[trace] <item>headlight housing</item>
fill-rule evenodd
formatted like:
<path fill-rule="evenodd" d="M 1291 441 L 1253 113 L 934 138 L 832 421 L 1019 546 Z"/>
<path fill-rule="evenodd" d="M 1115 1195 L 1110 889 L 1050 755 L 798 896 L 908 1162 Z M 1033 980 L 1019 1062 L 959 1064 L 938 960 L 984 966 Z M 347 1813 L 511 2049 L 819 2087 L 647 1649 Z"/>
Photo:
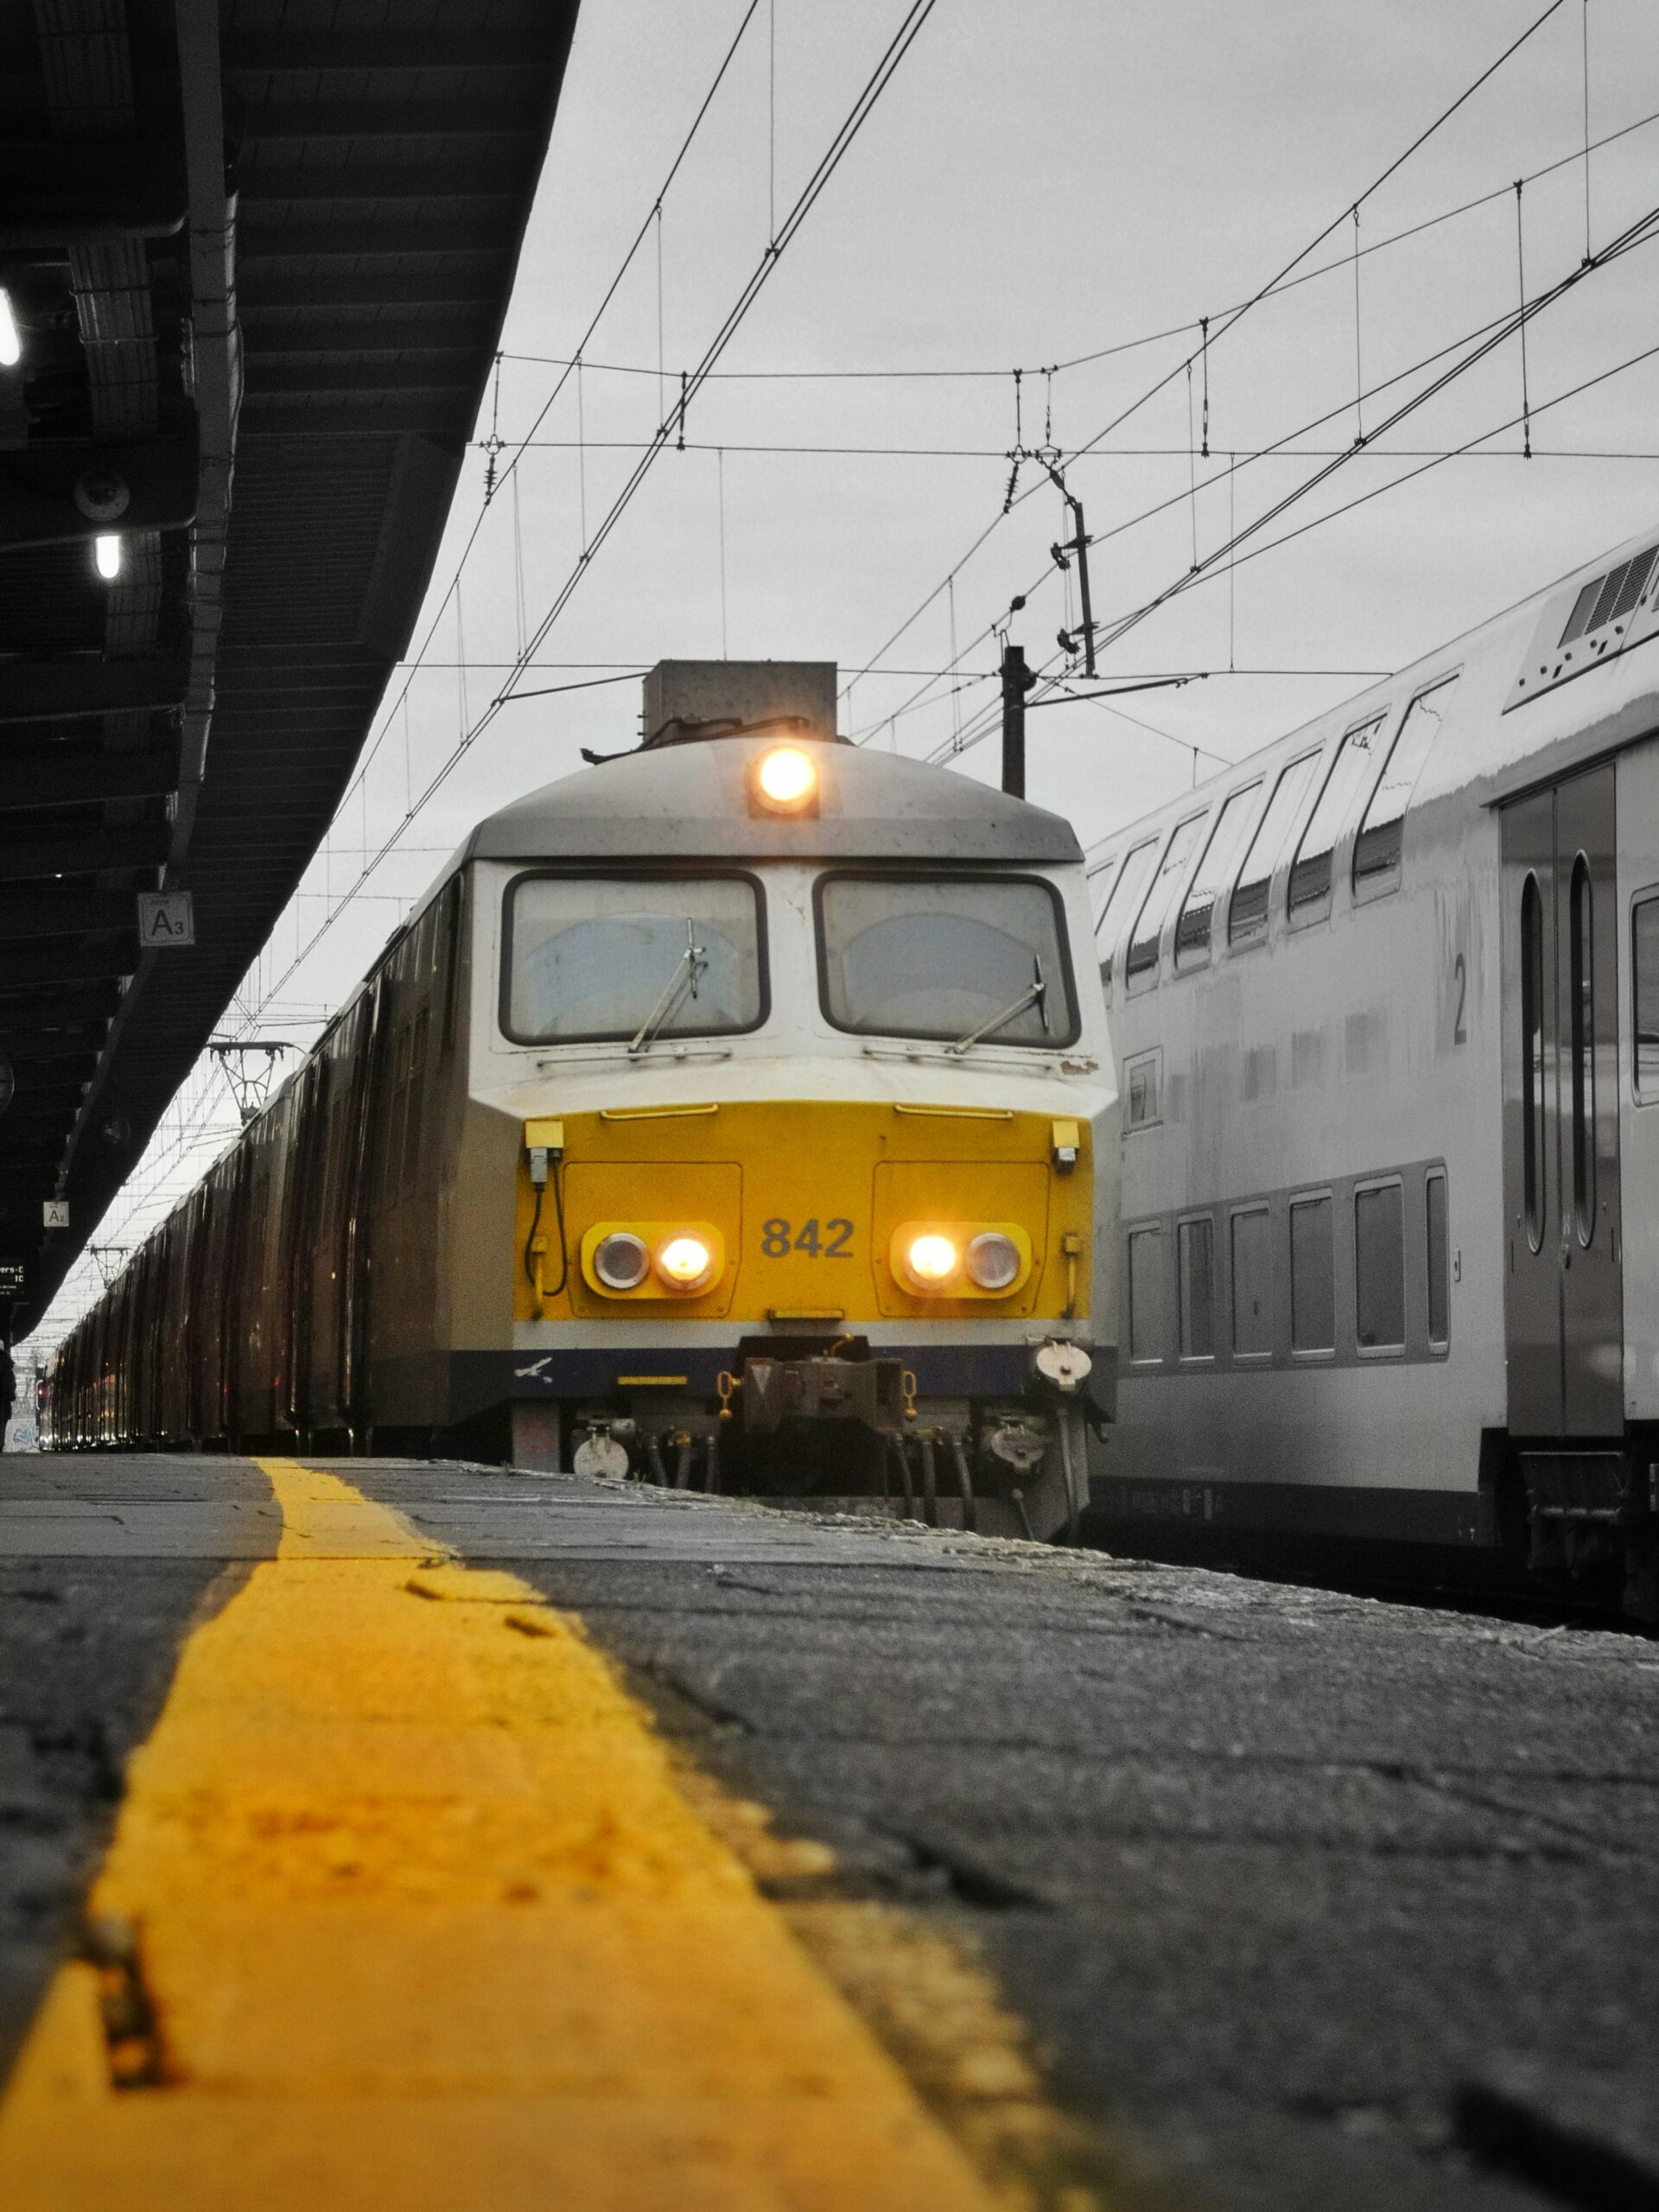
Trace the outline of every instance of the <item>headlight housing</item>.
<path fill-rule="evenodd" d="M 1023 1270 L 1022 1256 L 1014 1241 L 1001 1230 L 983 1230 L 971 1237 L 968 1243 L 965 1260 L 968 1274 L 980 1289 L 992 1293 L 1006 1293 L 1014 1286 Z"/>
<path fill-rule="evenodd" d="M 682 1295 L 694 1293 L 706 1287 L 715 1272 L 715 1255 L 706 1239 L 688 1230 L 674 1233 L 658 1244 L 652 1262 L 658 1277 L 672 1291 Z"/>
<path fill-rule="evenodd" d="M 925 1230 L 909 1238 L 903 1249 L 905 1270 L 915 1287 L 929 1292 L 941 1290 L 957 1273 L 962 1258 L 957 1243 L 942 1232 Z"/>
<path fill-rule="evenodd" d="M 623 1294 L 639 1288 L 652 1269 L 652 1251 L 643 1238 L 629 1230 L 613 1230 L 600 1240 L 592 1255 L 593 1269 L 601 1284 L 607 1290 Z"/>

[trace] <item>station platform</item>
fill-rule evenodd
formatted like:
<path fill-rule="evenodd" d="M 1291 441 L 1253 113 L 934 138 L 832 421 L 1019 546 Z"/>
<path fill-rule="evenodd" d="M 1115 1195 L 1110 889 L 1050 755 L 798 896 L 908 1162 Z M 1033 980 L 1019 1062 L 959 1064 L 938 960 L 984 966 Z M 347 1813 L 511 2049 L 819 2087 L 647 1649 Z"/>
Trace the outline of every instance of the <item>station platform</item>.
<path fill-rule="evenodd" d="M 1248 2212 L 1493 2212 L 1658 2201 L 1659 2093 L 1659 1649 L 1640 1636 L 1481 1618 L 1071 1551 L 478 1465 L 114 1455 L 0 1459 L 0 2196 L 18 2208 L 378 2208 L 626 2212 L 1211 2206 Z"/>

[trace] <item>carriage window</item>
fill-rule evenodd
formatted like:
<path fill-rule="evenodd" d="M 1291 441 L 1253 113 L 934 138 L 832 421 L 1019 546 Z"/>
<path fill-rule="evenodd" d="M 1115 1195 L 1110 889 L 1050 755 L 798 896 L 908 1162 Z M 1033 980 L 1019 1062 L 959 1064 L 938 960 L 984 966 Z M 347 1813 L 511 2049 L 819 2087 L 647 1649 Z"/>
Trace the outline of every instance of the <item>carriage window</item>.
<path fill-rule="evenodd" d="M 1284 768 L 1252 842 L 1230 906 L 1229 943 L 1251 941 L 1266 931 L 1269 889 L 1272 877 L 1316 768 L 1319 754 L 1312 752 Z"/>
<path fill-rule="evenodd" d="M 458 874 L 451 879 L 442 899 L 440 931 L 443 963 L 442 1053 L 447 1056 L 454 1047 L 456 1022 L 457 998 L 461 963 L 461 929 L 462 909 L 462 878 Z"/>
<path fill-rule="evenodd" d="M 707 1035 L 753 1029 L 765 1016 L 760 893 L 753 880 L 737 875 L 544 875 L 522 876 L 507 889 L 502 1027 L 517 1042 L 559 1042 Z"/>
<path fill-rule="evenodd" d="M 1399 882 L 1403 818 L 1422 768 L 1441 727 L 1457 678 L 1454 674 L 1414 699 L 1402 723 L 1380 781 L 1363 819 L 1355 850 L 1354 877 L 1356 889 L 1375 893 L 1395 888 Z"/>
<path fill-rule="evenodd" d="M 1212 1246 L 1212 1224 L 1208 1217 L 1181 1222 L 1179 1226 L 1180 1355 L 1185 1359 L 1211 1359 L 1215 1352 Z"/>
<path fill-rule="evenodd" d="M 1112 980 L 1113 957 L 1128 914 L 1138 901 L 1150 875 L 1158 849 L 1155 839 L 1133 849 L 1126 857 L 1096 923 L 1096 938 L 1102 982 L 1109 989 Z"/>
<path fill-rule="evenodd" d="M 1639 1096 L 1646 1102 L 1659 1098 L 1659 894 L 1640 899 L 1632 911 L 1632 976 L 1636 1088 Z"/>
<path fill-rule="evenodd" d="M 1357 1191 L 1355 1199 L 1357 1344 L 1362 1350 L 1399 1351 L 1404 1348 L 1404 1260 L 1402 1187 L 1398 1181 Z"/>
<path fill-rule="evenodd" d="M 1383 719 L 1380 716 L 1344 735 L 1294 863 L 1288 886 L 1288 909 L 1292 914 L 1312 919 L 1312 911 L 1326 906 L 1332 887 L 1332 854 L 1377 761 L 1377 740 Z"/>
<path fill-rule="evenodd" d="M 1544 1231 L 1545 1191 L 1544 957 L 1541 899 L 1536 875 L 1529 872 L 1522 892 L 1521 923 L 1522 1166 L 1527 1228 L 1531 1250 L 1541 1250 Z"/>
<path fill-rule="evenodd" d="M 1449 1342 L 1449 1281 L 1446 1178 L 1443 1170 L 1430 1172 L 1426 1186 L 1427 1248 L 1428 1338 L 1431 1349 L 1444 1350 Z"/>
<path fill-rule="evenodd" d="M 1580 1244 L 1587 1249 L 1594 1235 L 1597 1202 L 1595 1103 L 1595 1014 L 1594 999 L 1593 893 L 1588 861 L 1582 852 L 1575 861 L 1571 880 L 1569 913 L 1572 1068 L 1572 1154 L 1575 1224 Z"/>
<path fill-rule="evenodd" d="M 1208 956 L 1214 908 L 1233 875 L 1261 785 L 1259 780 L 1230 795 L 1222 807 L 1177 925 L 1175 957 L 1178 969 Z"/>
<path fill-rule="evenodd" d="M 1059 901 L 1052 886 L 1032 877 L 837 874 L 819 879 L 817 901 L 824 1012 L 835 1027 L 852 1032 L 963 1042 L 982 1036 L 988 1046 L 1063 1046 L 1077 1034 Z"/>
<path fill-rule="evenodd" d="M 1127 975 L 1131 977 L 1157 968 L 1163 929 L 1179 891 L 1185 869 L 1196 849 L 1205 817 L 1201 813 L 1179 824 L 1171 838 L 1157 875 L 1148 893 L 1131 934 L 1126 965 Z"/>
<path fill-rule="evenodd" d="M 1289 1210 L 1292 1287 L 1292 1350 L 1298 1352 L 1332 1352 L 1334 1349 L 1333 1202 L 1328 1195 L 1293 1201 Z"/>
<path fill-rule="evenodd" d="M 1153 1363 L 1162 1359 L 1164 1344 L 1164 1297 L 1161 1232 L 1157 1227 L 1132 1232 L 1128 1240 L 1130 1358 L 1133 1363 Z"/>
<path fill-rule="evenodd" d="M 1270 1355 L 1273 1348 L 1272 1266 L 1270 1216 L 1264 1206 L 1234 1214 L 1231 1223 L 1231 1262 L 1233 1306 L 1233 1347 L 1236 1354 L 1245 1357 Z"/>

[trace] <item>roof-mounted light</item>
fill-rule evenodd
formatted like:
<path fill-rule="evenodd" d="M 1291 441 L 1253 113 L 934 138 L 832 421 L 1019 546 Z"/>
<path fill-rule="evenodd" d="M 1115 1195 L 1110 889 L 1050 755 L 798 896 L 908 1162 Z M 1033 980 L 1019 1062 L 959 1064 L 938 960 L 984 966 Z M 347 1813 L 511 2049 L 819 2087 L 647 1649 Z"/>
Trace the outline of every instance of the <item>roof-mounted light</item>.
<path fill-rule="evenodd" d="M 3 287 L 0 287 L 0 367 L 12 367 L 19 363 L 21 357 L 21 338 L 10 295 Z"/>
<path fill-rule="evenodd" d="M 815 808 L 818 794 L 818 769 L 810 754 L 799 745 L 779 744 L 757 755 L 750 773 L 751 799 L 759 810 L 779 815 L 800 815 Z"/>
<path fill-rule="evenodd" d="M 122 566 L 122 540 L 118 534 L 98 534 L 94 539 L 95 559 L 98 574 L 105 581 L 113 581 L 118 578 Z"/>

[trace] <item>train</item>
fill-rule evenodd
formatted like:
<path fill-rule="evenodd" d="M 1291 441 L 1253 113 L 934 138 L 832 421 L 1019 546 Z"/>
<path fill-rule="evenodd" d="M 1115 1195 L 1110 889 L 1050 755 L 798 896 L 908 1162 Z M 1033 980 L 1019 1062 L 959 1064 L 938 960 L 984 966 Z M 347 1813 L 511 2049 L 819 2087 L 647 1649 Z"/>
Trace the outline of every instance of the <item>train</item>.
<path fill-rule="evenodd" d="M 1602 1592 L 1649 1621 L 1659 1617 L 1659 531 L 1649 531 L 1091 848 L 1087 863 L 1120 1091 L 1117 1421 L 1091 1453 L 1091 1492 L 1112 1529 L 1268 1550 L 1309 1536 L 1512 1558 L 1543 1588 Z"/>
<path fill-rule="evenodd" d="M 651 671 L 638 748 L 589 765 L 482 820 L 296 1071 L 61 1344 L 46 1396 L 48 1446 L 436 1452 L 712 1491 L 742 1489 L 1028 1539 L 1075 1532 L 1088 1504 L 1088 1435 L 1114 1414 L 1116 1087 L 1081 844 L 1060 817 L 957 776 L 838 736 L 834 663 L 678 662 Z"/>

